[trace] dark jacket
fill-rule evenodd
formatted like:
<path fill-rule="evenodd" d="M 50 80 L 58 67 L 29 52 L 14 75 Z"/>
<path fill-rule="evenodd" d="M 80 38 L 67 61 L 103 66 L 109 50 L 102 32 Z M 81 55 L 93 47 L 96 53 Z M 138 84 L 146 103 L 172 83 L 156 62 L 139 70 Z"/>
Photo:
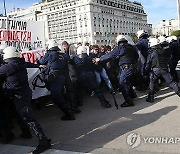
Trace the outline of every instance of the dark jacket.
<path fill-rule="evenodd" d="M 168 69 L 168 64 L 170 56 L 170 50 L 165 49 L 167 48 L 162 48 L 159 44 L 156 48 L 152 49 L 152 50 L 149 56 L 148 55 L 147 64 L 146 68 L 155 68 Z"/>
<path fill-rule="evenodd" d="M 0 67 L 0 78 L 5 80 L 4 81 L 3 88 L 8 91 L 13 92 L 21 92 L 30 91 L 28 80 L 28 77 L 26 68 L 30 68 L 37 67 L 39 66 L 36 64 L 32 64 L 27 62 L 26 63 L 24 58 L 12 58 L 5 60 L 5 64 Z"/>
<path fill-rule="evenodd" d="M 104 66 L 104 63 L 101 62 L 97 64 L 93 64 L 93 67 L 95 71 L 100 72 L 101 72 Z M 94 58 L 99 58 L 103 55 L 101 54 L 90 53 L 90 57 L 93 59 Z"/>
<path fill-rule="evenodd" d="M 143 55 L 146 60 L 148 56 L 148 41 L 149 43 L 148 39 L 141 39 L 137 42 L 136 46 L 138 49 L 138 51 L 139 49 L 142 55 Z"/>
<path fill-rule="evenodd" d="M 178 42 L 179 41 L 172 41 L 174 42 L 170 43 L 170 47 L 172 56 L 172 60 L 177 61 L 179 61 L 180 59 L 180 46 Z"/>
<path fill-rule="evenodd" d="M 60 53 L 56 51 L 51 51 L 53 50 L 49 51 L 38 61 L 38 64 L 44 65 L 48 65 L 52 70 L 57 71 L 60 73 L 58 74 L 64 75 L 68 75 L 69 73 L 68 62 L 69 58 L 68 55 L 67 55 L 64 53 Z"/>
<path fill-rule="evenodd" d="M 75 68 L 78 74 L 78 75 L 89 72 L 94 72 L 92 60 L 92 58 L 86 54 L 83 54 L 73 57 L 72 61 L 71 61 Z"/>

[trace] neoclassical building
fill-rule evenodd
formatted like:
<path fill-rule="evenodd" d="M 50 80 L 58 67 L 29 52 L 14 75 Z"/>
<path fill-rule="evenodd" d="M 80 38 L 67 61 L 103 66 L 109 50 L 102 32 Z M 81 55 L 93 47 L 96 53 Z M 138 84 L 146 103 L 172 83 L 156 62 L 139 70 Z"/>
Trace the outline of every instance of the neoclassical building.
<path fill-rule="evenodd" d="M 133 35 L 139 30 L 143 29 L 151 33 L 152 29 L 152 25 L 147 23 L 147 16 L 141 3 L 137 2 L 136 1 L 132 2 L 128 0 L 47 0 L 42 3 L 37 3 L 27 9 L 23 10 L 20 9 L 16 11 L 9 13 L 10 17 L 32 20 L 39 20 L 45 22 L 46 35 L 46 39 L 57 39 L 61 41 L 65 40 L 71 43 L 84 42 L 82 43 L 88 42 L 92 44 L 109 44 L 114 42 L 116 37 L 120 34 L 129 35 Z"/>
<path fill-rule="evenodd" d="M 153 29 L 153 35 L 163 35 L 170 36 L 173 30 L 174 31 L 179 29 L 179 24 L 178 20 L 172 19 L 170 20 L 163 20 L 154 28 Z"/>

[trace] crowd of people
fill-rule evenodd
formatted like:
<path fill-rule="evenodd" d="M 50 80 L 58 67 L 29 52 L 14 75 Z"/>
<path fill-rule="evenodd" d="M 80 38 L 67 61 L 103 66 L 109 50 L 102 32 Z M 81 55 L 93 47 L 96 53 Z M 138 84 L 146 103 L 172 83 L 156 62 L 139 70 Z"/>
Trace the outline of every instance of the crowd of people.
<path fill-rule="evenodd" d="M 47 53 L 40 59 L 36 65 L 25 61 L 20 55 L 19 51 L 13 47 L 8 47 L 4 44 L 0 46 L 1 59 L 0 60 L 0 96 L 1 100 L 0 105 L 0 142 L 6 144 L 13 140 L 14 135 L 11 131 L 10 115 L 15 115 L 22 132 L 19 137 L 28 139 L 32 138 L 30 129 L 32 129 L 38 138 L 39 139 L 39 143 L 36 149 L 31 153 L 40 153 L 50 148 L 51 146 L 51 140 L 47 138 L 43 130 L 35 118 L 31 106 L 32 91 L 29 87 L 27 72 L 26 68 L 41 68 L 42 72 L 40 74 L 45 73 L 43 80 L 46 84 L 46 88 L 51 92 L 51 98 L 53 102 L 64 114 L 61 118 L 64 121 L 71 120 L 75 120 L 75 113 L 80 113 L 81 111 L 78 107 L 83 105 L 83 90 L 86 90 L 91 96 L 95 95 L 103 108 L 110 108 L 112 105 L 105 97 L 101 88 L 102 78 L 110 94 L 114 96 L 117 92 L 121 92 L 124 98 L 124 101 L 121 105 L 121 107 L 129 107 L 134 106 L 133 99 L 137 98 L 136 90 L 141 91 L 147 90 L 149 89 L 146 101 L 152 103 L 154 102 L 154 95 L 159 91 L 159 80 L 164 79 L 175 92 L 180 97 L 180 89 L 178 86 L 179 79 L 176 71 L 176 67 L 180 58 L 180 44 L 177 37 L 173 36 L 166 37 L 162 36 L 158 37 L 151 37 L 143 30 L 137 32 L 138 41 L 135 45 L 131 37 L 122 35 L 117 36 L 117 45 L 112 46 L 106 45 L 101 46 L 78 43 L 77 46 L 69 45 L 68 42 L 64 41 L 59 45 L 56 40 L 49 40 L 47 43 Z"/>

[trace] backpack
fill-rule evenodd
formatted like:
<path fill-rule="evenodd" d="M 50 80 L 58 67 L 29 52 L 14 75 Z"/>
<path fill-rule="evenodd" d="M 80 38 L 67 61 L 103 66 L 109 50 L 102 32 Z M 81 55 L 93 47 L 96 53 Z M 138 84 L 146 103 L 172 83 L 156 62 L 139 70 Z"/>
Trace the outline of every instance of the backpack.
<path fill-rule="evenodd" d="M 49 89 L 49 84 L 55 80 L 58 74 L 58 73 L 51 68 L 50 65 L 45 66 L 47 67 L 41 69 L 39 74 L 33 79 L 32 84 L 33 86 L 33 90 L 36 88 L 34 87 L 45 88 Z M 42 81 L 40 82 L 43 83 L 45 84 L 43 85 L 38 85 L 38 80 Z"/>

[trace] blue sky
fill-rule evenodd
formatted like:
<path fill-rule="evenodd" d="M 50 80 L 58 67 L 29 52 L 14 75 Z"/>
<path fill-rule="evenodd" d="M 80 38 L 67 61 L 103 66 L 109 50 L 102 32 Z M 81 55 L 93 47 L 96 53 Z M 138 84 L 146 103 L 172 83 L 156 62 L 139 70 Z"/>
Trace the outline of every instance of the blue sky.
<path fill-rule="evenodd" d="M 162 20 L 165 19 L 177 19 L 177 15 L 176 0 L 135 0 L 140 2 L 143 4 L 146 14 L 147 12 L 148 18 L 148 23 L 152 23 L 154 27 L 155 26 Z M 14 7 L 18 8 L 26 8 L 36 2 L 40 2 L 42 0 L 6 0 L 7 12 L 10 12 Z M 0 0 L 0 13 L 4 13 L 3 10 L 3 0 Z"/>

